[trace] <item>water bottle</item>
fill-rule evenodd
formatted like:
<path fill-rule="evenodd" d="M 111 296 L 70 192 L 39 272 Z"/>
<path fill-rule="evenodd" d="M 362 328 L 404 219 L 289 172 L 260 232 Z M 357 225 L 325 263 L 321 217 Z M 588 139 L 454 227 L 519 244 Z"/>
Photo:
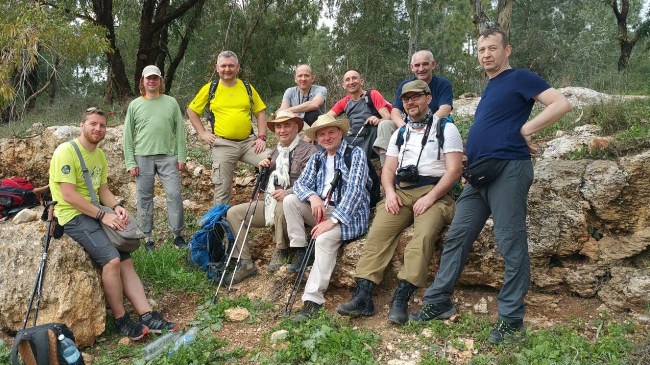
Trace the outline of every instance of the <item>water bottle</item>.
<path fill-rule="evenodd" d="M 167 347 L 175 341 L 181 336 L 181 332 L 168 332 L 158 338 L 154 341 L 146 345 L 143 349 L 143 357 L 145 361 L 149 361 L 155 358 L 161 354 Z"/>
<path fill-rule="evenodd" d="M 65 359 L 67 364 L 71 365 L 72 364 L 76 364 L 80 358 L 81 354 L 74 342 L 70 339 L 66 337 L 61 333 L 58 338 L 60 345 L 60 351 L 62 355 Z"/>
<path fill-rule="evenodd" d="M 169 356 L 170 356 L 183 346 L 184 346 L 194 341 L 199 330 L 199 328 L 195 326 L 195 327 L 190 328 L 186 333 L 176 339 L 176 340 L 173 347 L 169 350 L 168 355 Z"/>

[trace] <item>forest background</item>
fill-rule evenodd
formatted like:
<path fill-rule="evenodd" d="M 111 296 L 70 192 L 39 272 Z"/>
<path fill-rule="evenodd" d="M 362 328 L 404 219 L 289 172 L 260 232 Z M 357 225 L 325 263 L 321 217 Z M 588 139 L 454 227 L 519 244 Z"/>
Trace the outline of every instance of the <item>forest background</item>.
<path fill-rule="evenodd" d="M 398 82 L 411 75 L 408 65 L 410 54 L 419 49 L 430 49 L 439 63 L 436 73 L 452 81 L 455 97 L 468 92 L 479 93 L 487 80 L 476 59 L 476 36 L 482 27 L 498 25 L 509 29 L 513 48 L 512 67 L 529 68 L 550 82 L 554 87 L 581 86 L 609 93 L 650 94 L 650 0 L 636 0 L 303 0 L 3 0 L 0 4 L 0 113 L 2 125 L 24 121 L 68 124 L 87 106 L 101 106 L 114 112 L 120 121 L 129 101 L 138 95 L 138 82 L 143 66 L 155 64 L 163 70 L 168 94 L 177 98 L 183 109 L 202 85 L 216 77 L 214 66 L 218 52 L 228 49 L 238 53 L 242 67 L 240 78 L 250 81 L 257 89 L 271 112 L 278 108 L 284 89 L 293 86 L 294 67 L 301 63 L 311 63 L 317 84 L 329 87 L 328 107 L 342 95 L 340 77 L 346 69 L 355 68 L 365 76 L 367 89 L 378 89 L 391 102 Z"/>

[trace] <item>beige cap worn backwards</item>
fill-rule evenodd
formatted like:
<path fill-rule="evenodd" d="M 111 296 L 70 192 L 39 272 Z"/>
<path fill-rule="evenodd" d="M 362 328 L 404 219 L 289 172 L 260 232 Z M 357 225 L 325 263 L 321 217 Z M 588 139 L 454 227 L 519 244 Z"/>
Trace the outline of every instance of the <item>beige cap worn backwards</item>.
<path fill-rule="evenodd" d="M 161 72 L 159 68 L 157 66 L 153 65 L 149 65 L 144 68 L 141 76 L 145 78 L 152 75 L 156 75 L 160 77 L 161 77 Z"/>
<path fill-rule="evenodd" d="M 305 130 L 305 135 L 311 139 L 315 140 L 317 131 L 323 128 L 328 127 L 336 127 L 342 130 L 343 135 L 345 136 L 350 128 L 350 124 L 348 120 L 343 118 L 338 119 L 328 114 L 321 114 L 317 119 L 310 128 Z"/>
<path fill-rule="evenodd" d="M 425 81 L 421 80 L 415 80 L 407 83 L 402 87 L 402 91 L 400 96 L 403 96 L 408 93 L 413 92 L 423 92 L 429 94 L 431 93 L 430 89 L 428 85 Z"/>

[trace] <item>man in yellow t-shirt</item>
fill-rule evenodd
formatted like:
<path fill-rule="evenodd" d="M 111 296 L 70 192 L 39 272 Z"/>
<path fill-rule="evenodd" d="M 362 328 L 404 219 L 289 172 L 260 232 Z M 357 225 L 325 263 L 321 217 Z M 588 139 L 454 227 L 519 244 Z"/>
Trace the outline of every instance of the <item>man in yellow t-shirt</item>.
<path fill-rule="evenodd" d="M 114 213 L 106 213 L 92 203 L 89 191 L 82 172 L 80 160 L 71 144 L 66 142 L 57 147 L 52 157 L 49 172 L 49 185 L 53 200 L 59 202 L 55 207 L 55 213 L 66 234 L 82 246 L 95 263 L 101 267 L 101 277 L 106 301 L 114 316 L 117 330 L 123 335 L 135 341 L 140 339 L 150 332 L 176 331 L 181 327 L 177 324 L 166 321 L 158 312 L 153 311 L 146 297 L 142 283 L 135 270 L 130 253 L 118 251 L 100 226 L 103 224 L 117 230 L 123 230 L 130 219 L 128 213 L 109 189 L 107 182 L 107 164 L 105 154 L 97 145 L 104 139 L 106 132 L 106 118 L 104 112 L 96 108 L 88 108 L 82 116 L 80 126 L 81 132 L 79 138 L 75 139 L 90 175 L 95 193 L 102 204 L 113 208 Z M 132 320 L 124 306 L 124 296 L 126 296 L 139 316 L 139 320 Z"/>
<path fill-rule="evenodd" d="M 266 106 L 251 84 L 252 100 L 252 106 L 245 84 L 236 77 L 240 67 L 237 56 L 233 51 L 223 51 L 218 55 L 216 69 L 219 76 L 219 83 L 213 98 L 210 102 L 209 108 L 214 114 L 214 130 L 207 131 L 202 123 L 200 117 L 206 106 L 209 96 L 210 83 L 204 85 L 189 105 L 187 111 L 188 116 L 199 137 L 211 147 L 213 164 L 212 173 L 212 180 L 215 185 L 214 204 L 225 204 L 229 203 L 234 172 L 237 162 L 241 161 L 256 166 L 265 158 L 267 119 L 265 112 Z M 258 133 L 257 137 L 253 134 L 251 114 L 256 116 Z"/>

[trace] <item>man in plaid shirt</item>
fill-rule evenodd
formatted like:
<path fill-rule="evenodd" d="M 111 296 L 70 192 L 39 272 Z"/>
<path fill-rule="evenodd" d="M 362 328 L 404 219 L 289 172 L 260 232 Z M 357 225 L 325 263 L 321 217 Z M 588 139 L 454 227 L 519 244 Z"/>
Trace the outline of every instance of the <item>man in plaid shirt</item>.
<path fill-rule="evenodd" d="M 336 261 L 338 249 L 343 241 L 351 240 L 365 233 L 369 224 L 369 209 L 370 197 L 367 187 L 371 182 L 368 176 L 368 167 L 365 153 L 358 147 L 349 147 L 343 139 L 349 128 L 350 122 L 325 114 L 319 117 L 309 130 L 304 131 L 307 137 L 317 141 L 324 150 L 312 155 L 305 169 L 294 185 L 294 195 L 287 196 L 283 201 L 283 205 L 291 247 L 297 247 L 303 260 L 307 260 L 305 249 L 307 242 L 304 226 L 312 227 L 311 236 L 315 241 L 314 250 L 315 254 L 314 263 L 303 293 L 304 308 L 294 319 L 303 320 L 318 312 L 325 301 L 324 294 L 328 286 Z M 340 171 L 341 177 L 339 183 L 332 184 L 336 169 Z M 350 168 L 345 161 L 346 148 L 350 156 Z M 326 208 L 325 201 L 329 194 L 330 200 Z"/>

